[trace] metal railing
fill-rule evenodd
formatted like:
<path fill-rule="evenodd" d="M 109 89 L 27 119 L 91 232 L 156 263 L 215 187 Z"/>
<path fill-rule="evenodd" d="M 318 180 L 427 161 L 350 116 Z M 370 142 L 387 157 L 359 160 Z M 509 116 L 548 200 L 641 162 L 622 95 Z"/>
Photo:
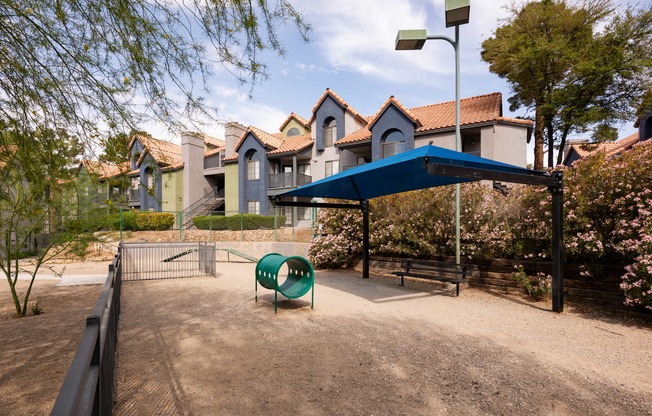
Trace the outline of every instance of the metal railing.
<path fill-rule="evenodd" d="M 124 281 L 195 277 L 209 275 L 214 276 L 216 272 L 215 243 L 169 243 L 122 243 L 122 258 L 123 264 L 122 277 Z"/>
<path fill-rule="evenodd" d="M 53 408 L 51 415 L 111 415 L 113 411 L 114 395 L 115 357 L 117 345 L 122 278 L 122 255 L 120 247 L 118 253 L 109 267 L 109 273 L 97 303 L 91 314 L 86 318 L 86 326 L 80 343 Z"/>
<path fill-rule="evenodd" d="M 296 185 L 293 181 L 293 172 L 285 172 L 283 173 L 269 174 L 269 188 L 281 188 L 301 186 L 312 182 L 312 177 L 304 174 L 296 173 Z"/>
<path fill-rule="evenodd" d="M 225 191 L 224 189 L 218 190 L 216 186 L 212 188 L 208 188 L 204 190 L 204 196 L 185 209 L 180 214 L 181 222 L 181 227 L 185 227 L 191 224 L 194 216 L 199 214 L 203 211 L 209 211 L 217 205 L 219 201 L 224 199 Z M 208 206 L 212 201 L 216 201 L 215 205 L 211 206 Z"/>

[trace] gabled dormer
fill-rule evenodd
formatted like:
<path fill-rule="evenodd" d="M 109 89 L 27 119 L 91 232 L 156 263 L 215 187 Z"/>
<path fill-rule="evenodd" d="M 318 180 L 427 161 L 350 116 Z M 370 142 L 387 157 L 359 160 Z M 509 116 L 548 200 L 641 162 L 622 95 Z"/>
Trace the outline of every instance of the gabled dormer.
<path fill-rule="evenodd" d="M 372 160 L 377 160 L 391 156 L 414 148 L 414 131 L 423 125 L 419 119 L 408 109 L 401 104 L 394 96 L 390 96 L 371 120 L 368 127 L 371 132 L 371 144 Z"/>
<path fill-rule="evenodd" d="M 360 114 L 340 97 L 328 88 L 327 88 L 314 107 L 312 111 L 313 115 L 310 122 L 317 151 L 321 151 L 334 146 L 336 142 L 345 136 L 363 127 L 367 124 L 366 118 Z"/>
<path fill-rule="evenodd" d="M 292 112 L 284 121 L 279 128 L 279 131 L 282 132 L 285 137 L 301 136 L 311 132 L 309 121 L 298 115 Z"/>

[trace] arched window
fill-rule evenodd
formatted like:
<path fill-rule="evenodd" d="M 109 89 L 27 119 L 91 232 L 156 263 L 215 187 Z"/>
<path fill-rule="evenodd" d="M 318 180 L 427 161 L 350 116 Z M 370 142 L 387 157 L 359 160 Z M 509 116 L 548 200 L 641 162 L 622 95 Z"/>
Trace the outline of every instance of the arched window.
<path fill-rule="evenodd" d="M 383 134 L 382 139 L 382 158 L 384 158 L 395 155 L 401 153 L 405 150 L 405 139 L 403 134 L 400 130 L 392 129 L 394 130 L 389 130 Z"/>
<path fill-rule="evenodd" d="M 247 156 L 247 172 L 246 176 L 247 180 L 258 180 L 259 178 L 260 166 L 258 158 L 256 151 L 250 151 Z"/>
<path fill-rule="evenodd" d="M 300 132 L 298 128 L 294 127 L 287 131 L 287 137 L 296 136 L 300 135 Z"/>
<path fill-rule="evenodd" d="M 324 147 L 332 147 L 337 140 L 337 127 L 336 120 L 332 117 L 325 120 L 323 128 L 324 128 L 323 135 Z"/>

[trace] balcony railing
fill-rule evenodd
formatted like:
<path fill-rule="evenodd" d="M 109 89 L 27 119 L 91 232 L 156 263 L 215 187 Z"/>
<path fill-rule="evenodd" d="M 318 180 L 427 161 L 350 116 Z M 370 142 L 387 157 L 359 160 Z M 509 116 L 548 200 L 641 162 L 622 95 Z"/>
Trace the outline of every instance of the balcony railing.
<path fill-rule="evenodd" d="M 312 179 L 311 176 L 306 175 L 297 173 L 296 176 L 296 183 L 293 183 L 293 172 L 283 172 L 285 173 L 269 174 L 269 188 L 281 188 L 296 187 L 311 183 Z"/>
<path fill-rule="evenodd" d="M 130 189 L 128 194 L 130 203 L 139 202 L 140 200 L 140 189 Z"/>

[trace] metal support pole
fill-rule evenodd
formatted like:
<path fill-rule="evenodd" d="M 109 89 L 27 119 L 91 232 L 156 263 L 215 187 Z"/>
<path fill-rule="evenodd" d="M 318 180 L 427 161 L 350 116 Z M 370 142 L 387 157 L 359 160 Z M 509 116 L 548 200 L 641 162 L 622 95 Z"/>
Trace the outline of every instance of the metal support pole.
<path fill-rule="evenodd" d="M 363 218 L 363 278 L 369 278 L 369 242 L 370 238 L 369 225 L 369 201 L 365 200 L 361 202 L 361 207 Z"/>
<path fill-rule="evenodd" d="M 454 40 L 446 36 L 439 35 L 427 36 L 426 40 L 444 40 L 453 46 L 455 53 L 455 151 L 462 151 L 462 146 L 460 126 L 461 122 L 460 113 L 460 64 L 459 41 L 459 25 L 455 25 L 455 36 Z M 461 185 L 457 182 L 455 193 L 455 240 L 456 264 L 460 264 L 461 259 L 460 234 L 460 201 Z"/>
<path fill-rule="evenodd" d="M 552 307 L 554 312 L 563 312 L 564 297 L 563 276 L 564 261 L 563 244 L 563 172 L 556 171 L 551 174 L 558 179 L 558 185 L 549 187 L 552 197 L 552 278 Z"/>
<path fill-rule="evenodd" d="M 455 25 L 455 40 L 453 44 L 455 52 L 455 136 L 455 151 L 462 151 L 460 124 L 460 67 L 459 44 L 459 26 Z M 456 264 L 460 265 L 461 258 L 460 235 L 460 199 L 461 187 L 460 183 L 456 183 L 455 202 L 455 212 L 456 252 Z"/>

